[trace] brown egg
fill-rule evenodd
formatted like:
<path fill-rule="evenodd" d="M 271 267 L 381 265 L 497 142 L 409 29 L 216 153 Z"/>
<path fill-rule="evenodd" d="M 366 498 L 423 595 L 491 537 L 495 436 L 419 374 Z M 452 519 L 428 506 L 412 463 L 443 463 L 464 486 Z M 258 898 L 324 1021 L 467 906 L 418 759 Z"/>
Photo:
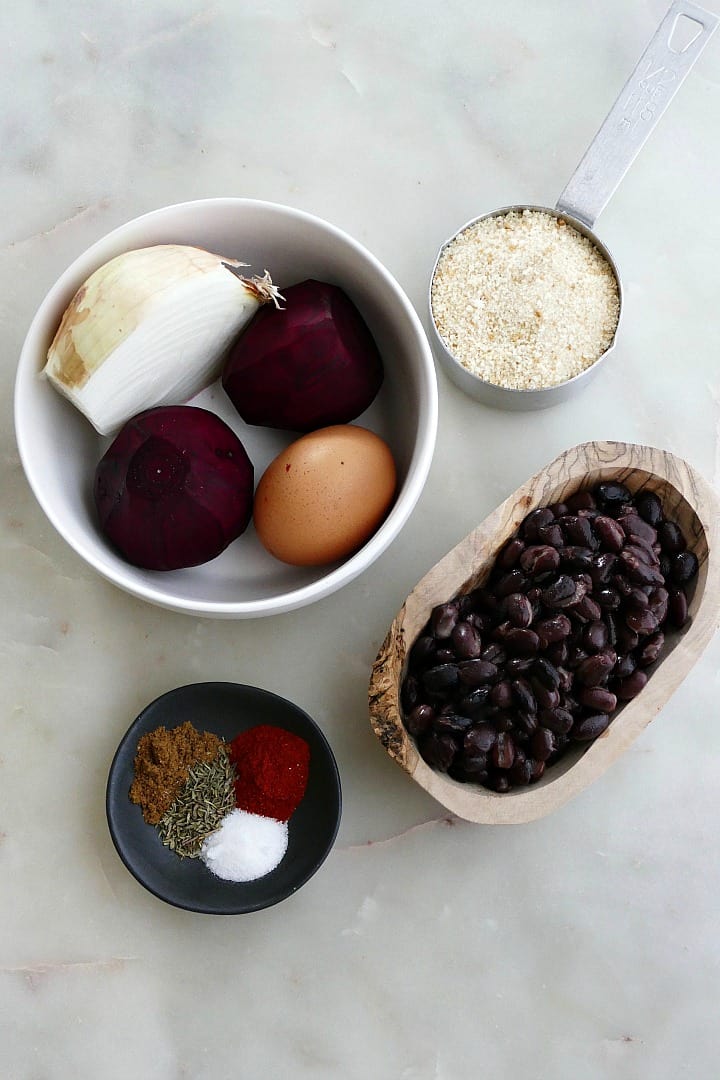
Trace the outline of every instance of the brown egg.
<path fill-rule="evenodd" d="M 353 425 L 336 425 L 309 433 L 290 445 L 277 456 L 262 476 L 255 495 L 254 520 L 257 533 L 263 545 L 275 557 L 287 563 L 300 566 L 324 565 L 352 554 L 377 530 L 390 508 L 396 488 L 396 470 L 390 449 L 382 439 L 366 429 Z"/>

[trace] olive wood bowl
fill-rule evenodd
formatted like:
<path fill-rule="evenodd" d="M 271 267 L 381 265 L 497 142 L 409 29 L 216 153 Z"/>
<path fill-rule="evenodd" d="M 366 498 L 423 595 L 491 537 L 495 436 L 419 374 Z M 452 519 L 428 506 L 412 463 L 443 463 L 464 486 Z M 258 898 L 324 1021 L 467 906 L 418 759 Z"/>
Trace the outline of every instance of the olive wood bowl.
<path fill-rule="evenodd" d="M 665 451 L 646 446 L 612 442 L 589 442 L 569 449 L 527 481 L 430 570 L 411 592 L 392 624 L 374 664 L 369 691 L 371 726 L 388 753 L 414 780 L 452 813 L 469 821 L 488 824 L 517 824 L 536 820 L 554 811 L 591 784 L 628 748 L 661 709 L 701 655 L 720 622 L 718 599 L 720 595 L 720 545 L 720 499 L 708 483 L 686 462 Z M 634 492 L 645 488 L 658 493 L 667 516 L 677 521 L 699 562 L 699 571 L 689 593 L 689 621 L 681 632 L 668 632 L 662 656 L 654 666 L 647 684 L 636 698 L 617 709 L 607 730 L 591 744 L 578 744 L 548 770 L 538 783 L 499 794 L 473 784 L 461 783 L 428 766 L 403 724 L 399 692 L 406 672 L 406 658 L 435 606 L 475 588 L 486 581 L 497 553 L 532 509 L 563 500 L 571 494 L 606 480 L 622 481 Z"/>

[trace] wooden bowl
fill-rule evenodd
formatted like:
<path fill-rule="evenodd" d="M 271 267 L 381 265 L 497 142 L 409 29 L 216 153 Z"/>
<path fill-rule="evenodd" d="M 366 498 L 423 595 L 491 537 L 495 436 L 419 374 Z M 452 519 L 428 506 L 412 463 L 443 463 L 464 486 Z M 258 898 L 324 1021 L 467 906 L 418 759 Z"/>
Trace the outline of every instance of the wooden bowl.
<path fill-rule="evenodd" d="M 716 630 L 719 618 L 720 566 L 718 535 L 720 528 L 720 500 L 708 483 L 686 462 L 669 453 L 651 447 L 614 442 L 590 442 L 567 450 L 517 490 L 426 574 L 406 600 L 392 624 L 374 664 L 369 692 L 371 726 L 387 751 L 410 776 L 452 813 L 469 821 L 491 824 L 525 823 L 547 815 L 591 784 L 627 749 L 660 710 L 690 670 Z M 634 491 L 645 489 L 658 493 L 667 515 L 677 521 L 700 565 L 689 600 L 690 620 L 682 632 L 668 633 L 662 657 L 639 696 L 617 710 L 608 729 L 590 745 L 577 744 L 535 784 L 500 794 L 472 784 L 461 783 L 430 767 L 420 756 L 414 741 L 403 725 L 399 691 L 406 672 L 406 657 L 434 607 L 485 583 L 499 548 L 514 533 L 527 514 L 537 507 L 565 500 L 571 493 L 607 480 L 621 481 Z"/>

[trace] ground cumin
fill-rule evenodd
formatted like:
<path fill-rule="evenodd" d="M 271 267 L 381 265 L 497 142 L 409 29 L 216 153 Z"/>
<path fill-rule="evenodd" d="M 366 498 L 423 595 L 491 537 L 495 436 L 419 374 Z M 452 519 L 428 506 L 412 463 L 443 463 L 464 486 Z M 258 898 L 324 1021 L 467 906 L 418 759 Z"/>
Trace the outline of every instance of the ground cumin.
<path fill-rule="evenodd" d="M 130 789 L 130 801 L 140 805 L 146 822 L 154 825 L 158 823 L 177 797 L 186 781 L 191 767 L 201 761 L 212 761 L 223 741 L 211 732 L 198 732 L 189 721 L 180 726 L 170 730 L 160 727 L 142 736 L 139 741 L 134 764 L 135 778 Z"/>

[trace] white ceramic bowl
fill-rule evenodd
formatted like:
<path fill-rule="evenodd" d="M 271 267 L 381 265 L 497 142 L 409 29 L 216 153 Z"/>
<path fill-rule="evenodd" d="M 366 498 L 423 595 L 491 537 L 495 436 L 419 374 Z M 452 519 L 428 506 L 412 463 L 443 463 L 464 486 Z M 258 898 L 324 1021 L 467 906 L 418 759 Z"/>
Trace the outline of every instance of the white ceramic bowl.
<path fill-rule="evenodd" d="M 95 243 L 62 274 L 42 303 L 30 327 L 21 354 L 15 387 L 15 426 L 21 460 L 33 492 L 53 525 L 82 558 L 121 589 L 163 607 L 196 615 L 226 618 L 258 617 L 295 609 L 327 596 L 356 577 L 388 547 L 408 519 L 426 481 L 435 444 L 437 421 L 437 386 L 431 351 L 417 314 L 395 279 L 369 251 L 341 230 L 315 216 L 285 206 L 240 198 L 216 198 L 166 207 L 133 220 Z M 173 572 L 146 571 L 127 564 L 104 539 L 96 523 L 91 491 L 95 467 L 110 441 L 99 437 L 86 419 L 40 375 L 48 349 L 65 308 L 79 286 L 98 267 L 123 251 L 160 243 L 191 244 L 246 261 L 257 274 L 267 268 L 281 288 L 310 277 L 335 283 L 347 292 L 363 314 L 379 346 L 385 365 L 385 381 L 371 407 L 354 422 L 376 431 L 391 445 L 398 471 L 398 493 L 391 512 L 379 530 L 354 556 L 329 568 L 295 568 L 274 560 L 261 546 L 252 527 L 215 560 L 202 566 Z M 243 424 L 218 382 L 192 401 L 218 413 L 237 432 L 254 464 L 256 482 L 275 455 L 298 435 Z"/>

